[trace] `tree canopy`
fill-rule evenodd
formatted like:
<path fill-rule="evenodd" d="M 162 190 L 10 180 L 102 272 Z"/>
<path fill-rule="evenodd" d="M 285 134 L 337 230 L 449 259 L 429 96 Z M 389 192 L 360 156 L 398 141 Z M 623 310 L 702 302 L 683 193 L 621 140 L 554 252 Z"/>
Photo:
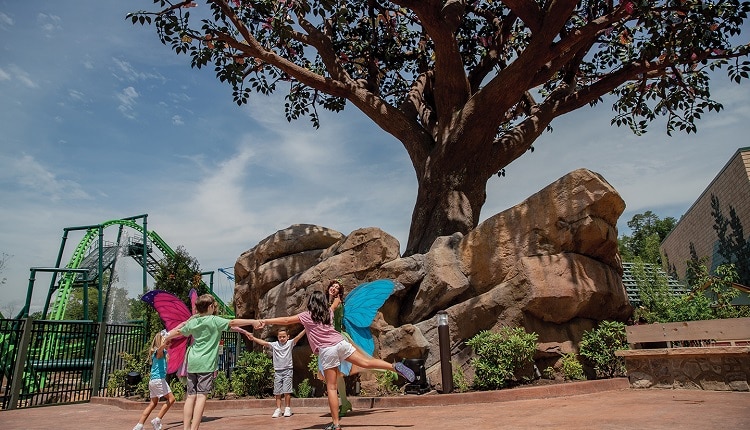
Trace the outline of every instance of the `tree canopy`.
<path fill-rule="evenodd" d="M 730 79 L 739 82 L 750 73 L 749 46 L 738 39 L 750 5 L 736 0 L 587 1 L 569 0 L 395 0 L 391 1 L 283 0 L 208 0 L 208 12 L 192 1 L 153 0 L 158 10 L 129 13 L 132 23 L 154 24 L 160 40 L 179 54 L 187 54 L 196 68 L 212 66 L 218 79 L 232 86 L 234 100 L 241 105 L 254 93 L 284 92 L 286 119 L 310 118 L 316 128 L 319 124 L 319 108 L 339 112 L 350 102 L 386 132 L 402 143 L 410 158 L 417 178 L 418 191 L 405 255 L 427 251 L 437 236 L 472 230 L 478 223 L 488 179 L 528 151 L 555 118 L 583 107 L 597 105 L 607 93 L 614 95 L 614 125 L 626 125 L 639 135 L 652 120 L 664 116 L 668 131 L 696 132 L 695 121 L 708 111 L 720 111 L 721 104 L 711 99 L 709 71 L 725 66 Z"/>

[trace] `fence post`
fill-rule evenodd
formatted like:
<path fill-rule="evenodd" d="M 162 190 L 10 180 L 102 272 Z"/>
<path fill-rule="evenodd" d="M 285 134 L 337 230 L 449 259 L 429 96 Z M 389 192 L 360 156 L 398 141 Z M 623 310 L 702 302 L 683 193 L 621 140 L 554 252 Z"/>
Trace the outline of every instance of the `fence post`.
<path fill-rule="evenodd" d="M 107 342 L 106 335 L 107 323 L 101 320 L 98 324 L 98 329 L 97 340 L 93 364 L 93 370 L 92 389 L 91 396 L 98 396 L 100 389 L 103 363 L 104 347 Z"/>
<path fill-rule="evenodd" d="M 31 340 L 32 324 L 32 318 L 29 317 L 25 318 L 23 333 L 18 344 L 18 352 L 13 372 L 10 401 L 8 408 L 9 410 L 16 409 L 19 401 L 21 391 L 24 385 L 24 380 L 23 375 L 26 362 L 28 348 Z"/>

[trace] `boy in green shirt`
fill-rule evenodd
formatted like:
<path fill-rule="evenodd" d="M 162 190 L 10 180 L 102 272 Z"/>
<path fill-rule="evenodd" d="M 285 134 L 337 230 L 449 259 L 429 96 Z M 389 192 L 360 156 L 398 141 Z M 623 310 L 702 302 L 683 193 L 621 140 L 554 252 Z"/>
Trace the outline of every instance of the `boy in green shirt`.
<path fill-rule="evenodd" d="M 193 316 L 183 325 L 174 329 L 168 333 L 167 339 L 179 336 L 193 336 L 194 340 L 187 353 L 187 398 L 185 402 L 183 413 L 183 422 L 184 430 L 195 430 L 199 428 L 204 409 L 207 396 L 212 391 L 215 372 L 218 368 L 219 343 L 222 332 L 232 327 L 252 326 L 257 329 L 261 326 L 257 319 L 228 319 L 215 315 L 217 307 L 214 297 L 209 293 L 199 296 L 196 302 L 196 309 L 198 314 Z"/>

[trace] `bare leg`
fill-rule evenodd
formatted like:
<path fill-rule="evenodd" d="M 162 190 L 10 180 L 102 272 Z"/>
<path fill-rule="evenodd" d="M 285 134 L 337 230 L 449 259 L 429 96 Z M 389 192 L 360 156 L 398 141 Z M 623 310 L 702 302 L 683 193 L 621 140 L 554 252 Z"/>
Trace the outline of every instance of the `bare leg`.
<path fill-rule="evenodd" d="M 207 398 L 205 394 L 197 394 L 196 397 L 195 406 L 192 417 L 191 430 L 198 430 L 200 426 L 203 413 L 205 407 L 206 399 Z"/>
<path fill-rule="evenodd" d="M 160 411 L 157 416 L 161 420 L 167 412 L 175 402 L 176 400 L 172 392 L 171 392 L 167 394 L 167 401 L 162 407 Z"/>
<path fill-rule="evenodd" d="M 346 360 L 362 369 L 371 369 L 390 370 L 394 370 L 393 364 L 387 362 L 381 359 L 371 357 L 367 356 L 358 350 L 355 350 L 353 354 L 349 356 Z"/>
<path fill-rule="evenodd" d="M 291 393 L 286 393 L 284 394 L 285 402 L 285 406 L 290 408 L 291 406 Z"/>
<path fill-rule="evenodd" d="M 328 369 L 325 369 L 324 372 L 326 383 L 327 396 L 333 424 L 338 425 L 339 423 L 339 417 L 337 389 L 336 384 L 338 373 L 339 373 L 337 368 L 332 368 Z"/>
<path fill-rule="evenodd" d="M 196 401 L 196 395 L 188 395 L 185 401 L 183 412 L 183 430 L 191 430 L 191 421 Z"/>
<path fill-rule="evenodd" d="M 281 395 L 276 395 L 275 397 L 276 403 L 276 407 L 277 409 L 281 409 L 282 405 L 282 400 Z"/>
<path fill-rule="evenodd" d="M 144 424 L 151 412 L 154 410 L 158 403 L 159 399 L 158 397 L 152 397 L 151 399 L 150 397 L 150 402 L 142 413 L 141 417 L 139 421 L 140 424 Z"/>

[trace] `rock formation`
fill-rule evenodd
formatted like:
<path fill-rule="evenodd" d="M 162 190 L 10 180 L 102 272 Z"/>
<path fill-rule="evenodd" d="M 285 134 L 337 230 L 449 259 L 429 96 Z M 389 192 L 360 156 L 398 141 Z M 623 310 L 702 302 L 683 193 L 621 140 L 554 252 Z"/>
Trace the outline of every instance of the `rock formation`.
<path fill-rule="evenodd" d="M 540 335 L 536 360 L 545 366 L 556 361 L 562 354 L 575 351 L 584 331 L 589 330 L 602 320 L 626 320 L 632 312 L 622 282 L 622 269 L 617 247 L 616 222 L 626 206 L 620 196 L 601 176 L 586 169 L 579 169 L 568 174 L 516 206 L 491 217 L 465 236 L 459 233 L 438 238 L 426 254 L 400 258 L 400 244 L 394 237 L 377 228 L 363 228 L 346 235 L 324 227 L 309 225 L 294 225 L 270 236 L 239 257 L 235 265 L 235 300 L 237 317 L 248 318 L 295 314 L 303 310 L 306 296 L 311 289 L 324 289 L 330 279 L 340 278 L 347 292 L 359 284 L 379 278 L 395 279 L 407 287 L 393 295 L 381 309 L 371 328 L 376 344 L 376 354 L 387 361 L 397 358 L 425 358 L 430 382 L 439 384 L 440 376 L 436 311 L 448 312 L 453 360 L 463 365 L 471 356 L 463 342 L 482 330 L 508 326 L 521 326 Z M 297 365 L 305 367 L 305 359 Z"/>

